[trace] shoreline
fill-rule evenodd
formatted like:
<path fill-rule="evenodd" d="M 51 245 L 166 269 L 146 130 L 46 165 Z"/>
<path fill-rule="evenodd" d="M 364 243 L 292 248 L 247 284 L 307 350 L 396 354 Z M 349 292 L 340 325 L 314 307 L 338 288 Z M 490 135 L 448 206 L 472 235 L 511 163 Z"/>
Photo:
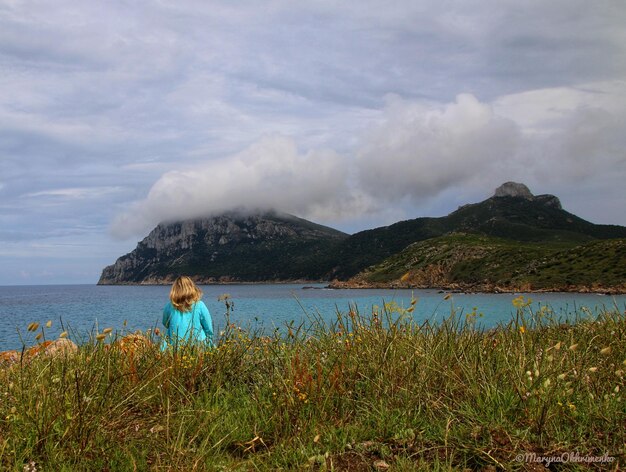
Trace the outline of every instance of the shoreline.
<path fill-rule="evenodd" d="M 525 286 L 505 287 L 489 284 L 479 284 L 473 285 L 457 284 L 435 285 L 426 285 L 399 283 L 381 283 L 346 281 L 334 281 L 329 284 L 327 288 L 336 289 L 404 289 L 437 290 L 441 292 L 458 293 L 508 294 L 523 293 L 567 293 L 588 294 L 611 295 L 622 295 L 626 294 L 626 287 L 581 286 L 563 286 L 547 288 L 534 288 Z"/>
<path fill-rule="evenodd" d="M 527 286 L 504 287 L 493 284 L 461 284 L 429 285 L 398 283 L 378 283 L 358 281 L 349 281 L 307 280 L 303 279 L 287 280 L 255 281 L 225 280 L 205 280 L 199 279 L 193 281 L 200 285 L 212 285 L 216 286 L 231 285 L 295 285 L 326 284 L 322 287 L 303 287 L 303 289 L 327 289 L 340 290 L 355 289 L 416 290 L 437 290 L 441 292 L 458 293 L 509 294 L 522 293 L 566 293 L 612 295 L 626 295 L 626 287 L 584 286 L 560 286 L 548 288 L 534 288 Z M 162 286 L 171 285 L 173 280 L 152 280 L 137 282 L 97 283 L 98 286 Z"/>

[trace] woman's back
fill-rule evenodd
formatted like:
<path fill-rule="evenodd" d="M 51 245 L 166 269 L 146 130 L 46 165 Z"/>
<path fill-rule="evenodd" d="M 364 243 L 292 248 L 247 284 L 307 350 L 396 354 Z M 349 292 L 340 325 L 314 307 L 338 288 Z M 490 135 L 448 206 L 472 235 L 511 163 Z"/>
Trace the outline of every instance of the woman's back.
<path fill-rule="evenodd" d="M 202 293 L 188 277 L 179 277 L 173 285 L 170 300 L 164 308 L 162 321 L 167 330 L 166 343 L 172 345 L 177 345 L 181 343 L 193 343 L 204 342 L 213 345 L 213 332 L 211 316 L 207 307 L 200 299 Z"/>

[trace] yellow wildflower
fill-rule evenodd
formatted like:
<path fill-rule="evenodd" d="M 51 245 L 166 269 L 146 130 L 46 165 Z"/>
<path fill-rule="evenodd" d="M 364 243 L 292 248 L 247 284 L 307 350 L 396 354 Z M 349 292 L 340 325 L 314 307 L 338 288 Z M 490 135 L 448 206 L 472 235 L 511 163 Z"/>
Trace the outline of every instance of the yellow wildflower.
<path fill-rule="evenodd" d="M 611 347 L 609 346 L 602 349 L 601 349 L 600 353 L 603 355 L 609 355 L 611 352 Z"/>
<path fill-rule="evenodd" d="M 52 326 L 52 322 L 50 319 L 48 322 L 47 320 L 46 327 L 49 328 Z"/>
<path fill-rule="evenodd" d="M 59 338 L 66 338 L 68 334 L 68 332 L 66 331 L 64 331 L 60 333 Z"/>
<path fill-rule="evenodd" d="M 33 322 L 28 325 L 27 330 L 32 332 L 36 331 L 39 327 L 39 323 L 37 322 Z"/>

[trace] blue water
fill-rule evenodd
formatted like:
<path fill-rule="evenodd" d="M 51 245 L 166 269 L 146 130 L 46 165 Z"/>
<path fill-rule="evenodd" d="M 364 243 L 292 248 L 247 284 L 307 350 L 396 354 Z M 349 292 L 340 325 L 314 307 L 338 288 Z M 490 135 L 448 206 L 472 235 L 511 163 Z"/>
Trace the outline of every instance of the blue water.
<path fill-rule="evenodd" d="M 234 304 L 231 321 L 241 325 L 256 328 L 284 328 L 291 320 L 298 324 L 307 320 L 310 315 L 318 315 L 328 320 L 335 319 L 337 310 L 346 313 L 355 304 L 361 313 L 369 313 L 374 305 L 381 307 L 383 303 L 396 302 L 399 306 L 409 307 L 412 293 L 418 300 L 413 316 L 416 321 L 439 320 L 449 315 L 453 309 L 467 314 L 475 308 L 484 315 L 478 319 L 486 329 L 511 319 L 515 310 L 511 302 L 518 294 L 453 294 L 449 300 L 444 300 L 444 294 L 434 290 L 328 290 L 317 284 L 315 289 L 303 289 L 304 285 L 290 284 L 270 285 L 232 285 L 202 286 L 205 301 L 213 317 L 215 331 L 219 333 L 225 324 L 225 305 L 217 299 L 221 294 L 229 293 Z M 94 331 L 110 327 L 116 330 L 144 330 L 160 326 L 162 309 L 168 299 L 170 286 L 107 286 L 85 285 L 53 285 L 49 286 L 0 286 L 0 350 L 17 349 L 22 348 L 22 338 L 27 345 L 35 344 L 34 335 L 25 330 L 30 322 L 39 322 L 42 326 L 51 319 L 52 327 L 45 330 L 46 337 L 52 339 L 69 326 L 71 337 L 79 342 Z M 626 295 L 613 297 L 592 294 L 548 293 L 526 295 L 533 299 L 531 307 L 535 309 L 547 304 L 561 318 L 571 317 L 576 309 L 586 307 L 592 315 L 604 307 L 624 310 L 626 306 Z"/>

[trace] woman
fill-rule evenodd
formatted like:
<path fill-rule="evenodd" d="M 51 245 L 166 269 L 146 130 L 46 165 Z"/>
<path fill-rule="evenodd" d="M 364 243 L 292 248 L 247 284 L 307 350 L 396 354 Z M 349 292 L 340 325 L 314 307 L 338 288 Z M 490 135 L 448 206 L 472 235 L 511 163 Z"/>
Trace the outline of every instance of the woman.
<path fill-rule="evenodd" d="M 168 345 L 176 347 L 183 344 L 194 343 L 204 343 L 213 348 L 213 332 L 212 319 L 208 309 L 201 299 L 203 293 L 188 276 L 180 276 L 174 282 L 169 295 L 170 301 L 164 308 L 162 321 L 167 331 L 163 350 Z"/>

